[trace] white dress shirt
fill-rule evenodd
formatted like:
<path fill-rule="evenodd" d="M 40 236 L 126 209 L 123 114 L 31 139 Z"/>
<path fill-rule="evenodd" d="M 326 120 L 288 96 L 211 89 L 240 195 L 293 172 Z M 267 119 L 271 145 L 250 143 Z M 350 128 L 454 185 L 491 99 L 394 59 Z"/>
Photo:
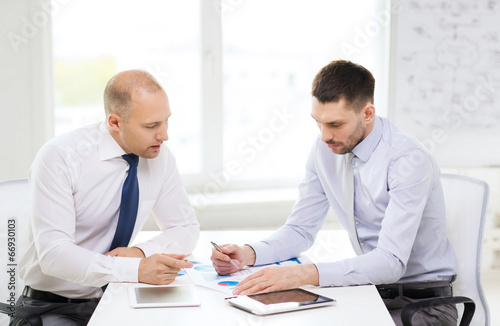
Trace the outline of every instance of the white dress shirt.
<path fill-rule="evenodd" d="M 101 286 L 111 282 L 138 282 L 138 270 L 140 258 L 112 257 L 103 255 L 108 252 L 115 233 L 119 215 L 122 188 L 130 166 L 120 155 L 126 154 L 110 134 L 105 123 L 97 123 L 56 137 L 43 146 L 33 162 L 30 173 L 31 195 L 30 218 L 30 245 L 20 264 L 20 274 L 26 284 L 37 290 L 49 291 L 70 298 L 93 298 L 102 296 Z M 137 173 L 139 185 L 139 207 L 131 242 L 142 228 L 151 211 L 162 233 L 148 241 L 137 245 L 147 257 L 157 253 L 188 254 L 194 249 L 199 235 L 199 225 L 184 189 L 176 165 L 174 156 L 164 143 L 158 157 L 151 159 L 140 158 Z"/>
<path fill-rule="evenodd" d="M 376 117 L 373 129 L 369 135 L 353 149 L 354 179 L 354 212 L 356 228 L 364 254 L 353 258 L 335 262 L 317 263 L 320 286 L 343 286 L 363 284 L 382 284 L 427 281 L 452 280 L 456 274 L 456 260 L 454 252 L 446 236 L 445 207 L 438 166 L 428 151 L 415 140 L 398 129 L 385 118 Z M 330 206 L 344 228 L 348 229 L 343 188 L 343 165 L 342 155 L 332 153 L 325 143 L 318 138 L 313 145 L 306 166 L 305 178 L 299 186 L 299 197 L 285 225 L 263 241 L 250 244 L 256 252 L 256 265 L 289 259 L 297 256 L 312 245 Z"/>

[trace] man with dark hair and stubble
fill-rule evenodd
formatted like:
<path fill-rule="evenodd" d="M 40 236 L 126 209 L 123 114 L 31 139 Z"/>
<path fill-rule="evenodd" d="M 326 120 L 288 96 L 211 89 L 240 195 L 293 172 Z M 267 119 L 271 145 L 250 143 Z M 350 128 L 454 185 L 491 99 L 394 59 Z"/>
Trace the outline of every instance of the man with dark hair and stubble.
<path fill-rule="evenodd" d="M 168 138 L 168 122 L 171 112 L 166 92 L 154 77 L 145 71 L 130 70 L 118 73 L 110 79 L 104 91 L 105 120 L 53 138 L 41 148 L 32 164 L 29 178 L 31 190 L 30 211 L 30 245 L 20 264 L 20 274 L 26 286 L 16 305 L 42 316 L 43 325 L 86 325 L 90 318 L 107 284 L 111 282 L 139 282 L 151 284 L 170 284 L 181 269 L 193 266 L 183 258 L 195 248 L 199 233 L 199 225 L 182 184 L 174 157 L 164 143 Z M 129 247 L 152 212 L 162 233 L 147 241 Z M 20 320 L 11 320 L 11 325 L 24 325 Z"/>
<path fill-rule="evenodd" d="M 229 257 L 240 267 L 247 265 L 262 265 L 296 257 L 312 245 L 330 206 L 348 234 L 358 256 L 340 261 L 290 266 L 274 266 L 265 268 L 249 276 L 235 287 L 234 294 L 248 294 L 295 288 L 308 284 L 323 286 L 343 286 L 375 284 L 396 324 L 401 325 L 401 308 L 408 303 L 431 297 L 451 296 L 451 282 L 456 278 L 456 256 L 446 236 L 445 204 L 440 179 L 440 171 L 432 155 L 413 138 L 399 130 L 387 119 L 375 115 L 374 103 L 374 77 L 366 68 L 348 61 L 336 60 L 322 68 L 314 79 L 312 87 L 312 117 L 319 127 L 320 135 L 314 142 L 306 164 L 305 176 L 299 187 L 299 196 L 285 225 L 262 241 L 241 246 L 233 244 L 222 245 L 223 254 L 213 250 L 211 259 L 218 273 L 224 275 L 236 270 L 229 262 Z M 418 325 L 457 325 L 457 311 L 453 305 L 426 309 L 417 313 L 412 320 Z"/>

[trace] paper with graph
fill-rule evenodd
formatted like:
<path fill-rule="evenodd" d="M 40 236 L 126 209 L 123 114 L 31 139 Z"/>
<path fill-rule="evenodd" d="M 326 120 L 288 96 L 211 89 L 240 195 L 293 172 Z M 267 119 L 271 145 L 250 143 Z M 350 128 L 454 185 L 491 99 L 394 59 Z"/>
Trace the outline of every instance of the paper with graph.
<path fill-rule="evenodd" d="M 249 275 L 265 267 L 278 265 L 282 266 L 286 266 L 302 264 L 305 258 L 301 257 L 300 260 L 297 258 L 268 265 L 264 265 L 255 267 L 247 267 L 237 272 L 227 275 L 218 275 L 211 263 L 195 261 L 190 261 L 194 264 L 193 268 L 185 269 L 186 272 L 193 282 L 197 285 L 206 287 L 232 295 L 232 291 L 237 284 Z"/>

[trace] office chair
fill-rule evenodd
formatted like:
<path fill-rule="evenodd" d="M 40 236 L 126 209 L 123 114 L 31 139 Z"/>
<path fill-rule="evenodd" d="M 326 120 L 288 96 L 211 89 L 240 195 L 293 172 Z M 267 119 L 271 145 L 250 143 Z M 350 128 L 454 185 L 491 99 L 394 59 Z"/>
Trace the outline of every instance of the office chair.
<path fill-rule="evenodd" d="M 453 297 L 443 298 L 435 298 L 408 304 L 402 311 L 402 317 L 403 325 L 412 325 L 411 318 L 415 312 L 422 308 L 434 306 L 463 303 L 463 305 L 457 305 L 459 316 L 460 325 L 489 326 L 490 320 L 489 310 L 482 287 L 481 274 L 481 263 L 483 236 L 489 193 L 489 185 L 485 182 L 471 177 L 449 174 L 442 174 L 441 178 L 446 206 L 447 222 L 447 235 L 455 251 L 458 263 L 457 278 L 453 284 Z"/>
<path fill-rule="evenodd" d="M 3 294 L 0 299 L 5 300 L 10 297 L 11 291 L 16 293 L 16 301 L 25 286 L 19 276 L 19 261 L 29 245 L 28 232 L 29 225 L 28 216 L 30 189 L 27 179 L 17 179 L 0 182 L 0 218 L 1 222 L 0 231 L 0 238 L 2 263 L 8 269 L 13 268 L 15 271 L 15 291 L 4 286 L 10 282 L 10 275 L 6 273 L 2 272 L 0 276 L 0 283 L 2 287 L 0 291 Z M 13 315 L 28 322 L 33 326 L 41 326 L 42 322 L 41 317 L 24 309 L 16 309 L 13 313 L 11 304 L 5 303 L 0 303 L 0 324 L 7 326 L 10 318 L 6 315 Z M 9 255 L 9 242 L 15 244 L 15 257 Z M 11 240 L 15 237 L 15 243 Z M 11 257 L 15 259 L 10 260 Z"/>

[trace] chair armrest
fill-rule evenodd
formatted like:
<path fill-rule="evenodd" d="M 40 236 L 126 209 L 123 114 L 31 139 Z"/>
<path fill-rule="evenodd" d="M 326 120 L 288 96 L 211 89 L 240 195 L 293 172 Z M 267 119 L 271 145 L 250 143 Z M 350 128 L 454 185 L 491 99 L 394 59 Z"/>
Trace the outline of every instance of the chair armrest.
<path fill-rule="evenodd" d="M 473 300 L 467 297 L 462 297 L 450 297 L 434 298 L 426 300 L 410 303 L 403 307 L 401 316 L 402 320 L 404 326 L 412 326 L 411 320 L 414 313 L 421 309 L 426 308 L 445 305 L 457 304 L 464 303 L 464 310 L 460 326 L 465 326 L 469 325 L 471 321 L 475 311 L 475 304 Z"/>
<path fill-rule="evenodd" d="M 27 310 L 16 306 L 14 311 L 11 310 L 12 306 L 9 305 L 4 303 L 0 303 L 0 313 L 6 314 L 10 316 L 16 317 L 22 319 L 26 321 L 32 326 L 43 326 L 42 322 L 41 317 L 37 314 L 30 312 Z"/>

